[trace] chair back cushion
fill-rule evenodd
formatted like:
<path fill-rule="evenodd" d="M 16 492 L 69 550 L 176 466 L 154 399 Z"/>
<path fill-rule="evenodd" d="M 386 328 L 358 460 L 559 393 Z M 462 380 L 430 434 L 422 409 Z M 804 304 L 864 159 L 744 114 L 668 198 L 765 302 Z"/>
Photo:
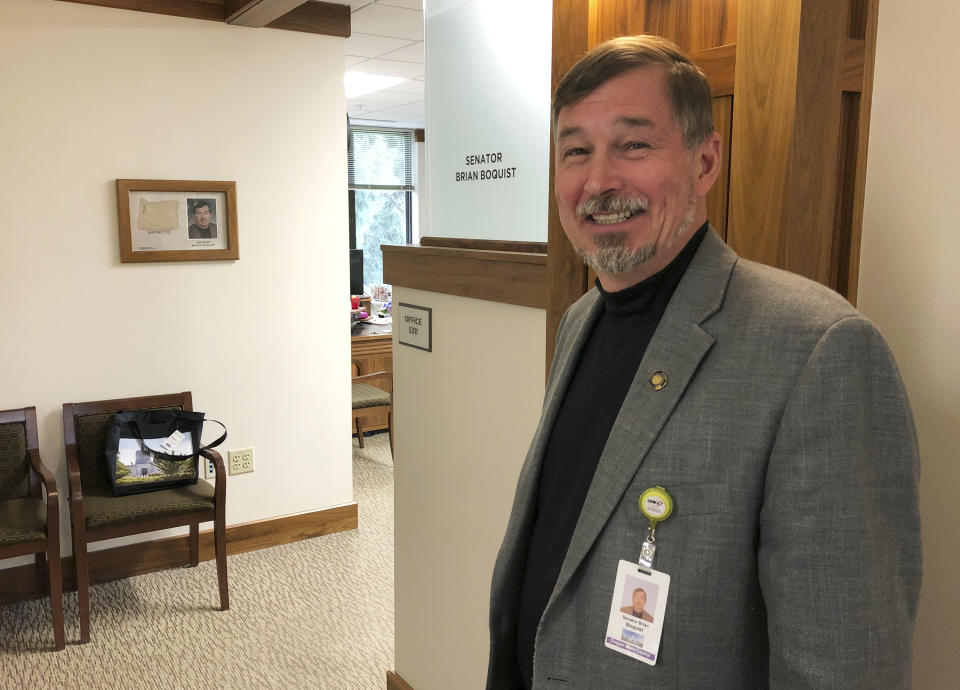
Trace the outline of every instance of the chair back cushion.
<path fill-rule="evenodd" d="M 29 477 L 29 462 L 27 458 L 26 428 L 23 422 L 0 423 L 0 500 L 23 498 L 30 496 Z"/>

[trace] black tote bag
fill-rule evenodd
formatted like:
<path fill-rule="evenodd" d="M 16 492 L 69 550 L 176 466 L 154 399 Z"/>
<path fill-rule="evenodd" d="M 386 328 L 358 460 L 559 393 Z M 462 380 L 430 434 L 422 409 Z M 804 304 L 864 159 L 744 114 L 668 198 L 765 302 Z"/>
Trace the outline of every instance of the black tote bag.
<path fill-rule="evenodd" d="M 193 484 L 198 480 L 198 459 L 201 451 L 218 446 L 226 439 L 226 431 L 215 441 L 205 446 L 200 446 L 205 413 L 173 409 L 147 409 L 117 412 L 107 433 L 104 452 L 104 462 L 115 496 L 126 495 Z M 221 425 L 216 420 L 206 420 Z"/>

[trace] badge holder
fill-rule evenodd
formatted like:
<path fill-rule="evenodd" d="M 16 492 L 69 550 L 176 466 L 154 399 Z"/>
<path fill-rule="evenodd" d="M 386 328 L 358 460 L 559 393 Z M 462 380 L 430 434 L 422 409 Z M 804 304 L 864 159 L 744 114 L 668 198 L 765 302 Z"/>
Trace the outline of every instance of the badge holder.
<path fill-rule="evenodd" d="M 652 569 L 656 548 L 655 530 L 658 524 L 669 517 L 673 509 L 673 499 L 666 490 L 659 486 L 644 491 L 639 500 L 641 513 L 648 519 L 648 526 L 638 563 L 623 560 L 619 561 L 605 639 L 605 647 L 650 665 L 656 664 L 664 620 L 670 581 L 670 575 Z"/>

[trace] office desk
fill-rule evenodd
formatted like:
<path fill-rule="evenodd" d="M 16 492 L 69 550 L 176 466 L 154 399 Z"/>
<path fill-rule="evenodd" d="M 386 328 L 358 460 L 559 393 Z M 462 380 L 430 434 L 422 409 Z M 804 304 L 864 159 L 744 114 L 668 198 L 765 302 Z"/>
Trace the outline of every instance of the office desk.
<path fill-rule="evenodd" d="M 386 371 L 392 372 L 392 325 L 380 323 L 375 322 L 360 324 L 360 333 L 351 336 L 351 358 L 359 361 L 365 374 Z M 373 417 L 364 424 L 364 431 L 387 429 L 387 418 L 385 413 L 379 417 Z M 392 393 L 392 387 L 388 381 L 378 381 L 372 384 Z"/>

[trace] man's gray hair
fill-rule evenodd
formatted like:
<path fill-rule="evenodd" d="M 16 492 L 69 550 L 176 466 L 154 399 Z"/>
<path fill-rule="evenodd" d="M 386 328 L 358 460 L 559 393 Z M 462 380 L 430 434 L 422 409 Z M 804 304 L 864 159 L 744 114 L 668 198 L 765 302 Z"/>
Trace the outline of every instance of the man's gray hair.
<path fill-rule="evenodd" d="M 654 35 L 639 35 L 615 38 L 598 45 L 575 64 L 561 80 L 554 95 L 552 107 L 552 122 L 555 132 L 559 113 L 563 108 L 577 103 L 608 81 L 635 68 L 661 66 L 665 70 L 667 94 L 676 120 L 683 132 L 684 145 L 689 151 L 701 143 L 714 132 L 712 113 L 712 95 L 710 85 L 704 74 L 671 41 Z"/>

